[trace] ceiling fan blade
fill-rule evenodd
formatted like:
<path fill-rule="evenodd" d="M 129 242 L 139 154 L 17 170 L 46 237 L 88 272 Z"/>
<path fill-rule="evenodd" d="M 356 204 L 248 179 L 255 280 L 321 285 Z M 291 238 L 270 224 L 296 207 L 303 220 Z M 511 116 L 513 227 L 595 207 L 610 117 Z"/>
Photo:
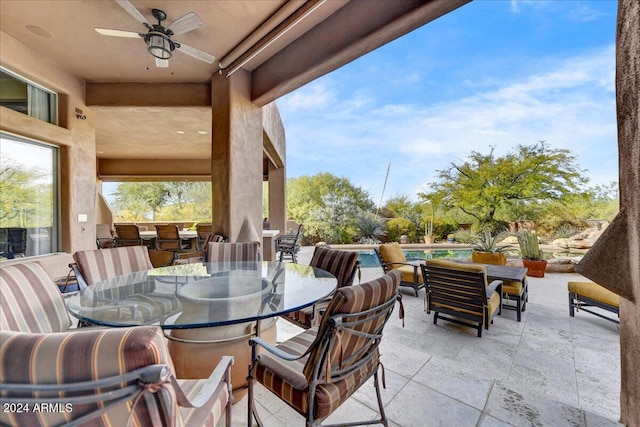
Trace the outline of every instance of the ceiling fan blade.
<path fill-rule="evenodd" d="M 124 9 L 135 19 L 139 22 L 143 24 L 150 25 L 146 18 L 136 8 L 133 4 L 131 4 L 129 0 L 114 0 Z"/>
<path fill-rule="evenodd" d="M 176 50 L 191 56 L 197 59 L 211 64 L 214 62 L 215 58 L 214 56 L 207 53 L 199 49 L 180 43 L 180 45 Z"/>
<path fill-rule="evenodd" d="M 163 68 L 165 68 L 169 66 L 169 60 L 157 58 L 155 58 L 156 67 Z"/>
<path fill-rule="evenodd" d="M 128 31 L 111 29 L 101 28 L 94 28 L 97 32 L 103 35 L 120 37 L 135 38 L 140 38 L 140 37 L 139 33 Z"/>
<path fill-rule="evenodd" d="M 198 15 L 193 12 L 190 12 L 175 20 L 165 28 L 172 31 L 174 35 L 179 35 L 185 33 L 194 29 L 202 25 L 202 22 Z"/>

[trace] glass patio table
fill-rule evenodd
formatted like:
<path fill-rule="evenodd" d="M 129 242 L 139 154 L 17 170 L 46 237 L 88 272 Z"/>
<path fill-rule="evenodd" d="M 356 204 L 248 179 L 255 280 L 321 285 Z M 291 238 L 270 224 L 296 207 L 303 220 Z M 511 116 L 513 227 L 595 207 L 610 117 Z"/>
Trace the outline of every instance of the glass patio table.
<path fill-rule="evenodd" d="M 207 378 L 221 355 L 233 355 L 236 359 L 232 373 L 233 390 L 245 388 L 251 349 L 247 342 L 249 338 L 258 335 L 274 344 L 276 340 L 275 320 L 279 315 L 298 310 L 330 296 L 336 289 L 337 279 L 326 271 L 306 265 L 265 261 L 261 262 L 231 262 L 188 264 L 164 267 L 114 277 L 81 290 L 67 301 L 68 310 L 74 317 L 91 324 L 114 327 L 134 326 L 144 324 L 158 324 L 164 331 L 178 378 Z"/>

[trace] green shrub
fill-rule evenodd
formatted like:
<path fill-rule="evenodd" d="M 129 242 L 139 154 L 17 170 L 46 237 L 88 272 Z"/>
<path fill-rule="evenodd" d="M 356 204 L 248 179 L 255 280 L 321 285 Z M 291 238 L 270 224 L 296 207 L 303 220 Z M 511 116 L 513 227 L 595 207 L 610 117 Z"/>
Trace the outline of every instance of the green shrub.
<path fill-rule="evenodd" d="M 391 218 L 387 223 L 387 241 L 392 242 L 399 242 L 402 235 L 407 235 L 410 242 L 414 242 L 416 239 L 416 229 L 414 223 L 410 220 L 406 218 Z"/>
<path fill-rule="evenodd" d="M 435 218 L 433 225 L 433 234 L 436 239 L 442 240 L 446 239 L 447 235 L 455 232 L 458 228 L 458 224 L 455 220 L 449 219 L 443 219 Z"/>

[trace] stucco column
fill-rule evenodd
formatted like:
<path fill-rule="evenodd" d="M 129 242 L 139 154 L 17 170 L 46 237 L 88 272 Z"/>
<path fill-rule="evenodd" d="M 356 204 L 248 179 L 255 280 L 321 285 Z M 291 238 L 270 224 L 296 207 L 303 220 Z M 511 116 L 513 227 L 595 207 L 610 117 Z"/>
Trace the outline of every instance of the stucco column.
<path fill-rule="evenodd" d="M 240 70 L 228 78 L 215 73 L 212 78 L 212 207 L 214 232 L 227 236 L 230 242 L 255 240 L 261 242 L 262 218 L 262 109 L 250 101 L 251 83 L 249 72 Z"/>
<path fill-rule="evenodd" d="M 286 230 L 286 177 L 285 168 L 276 168 L 270 161 L 268 173 L 269 177 L 269 219 L 271 229 L 278 229 L 283 234 Z"/>

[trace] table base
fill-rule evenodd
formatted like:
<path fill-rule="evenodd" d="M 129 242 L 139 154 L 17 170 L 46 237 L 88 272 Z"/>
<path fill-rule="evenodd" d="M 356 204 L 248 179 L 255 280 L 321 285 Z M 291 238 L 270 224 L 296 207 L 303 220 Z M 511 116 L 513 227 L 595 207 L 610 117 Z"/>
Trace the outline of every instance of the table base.
<path fill-rule="evenodd" d="M 191 329 L 175 329 L 166 337 L 169 338 L 168 347 L 178 379 L 197 379 L 208 378 L 222 356 L 229 355 L 234 356 L 234 363 L 231 370 L 231 379 L 233 390 L 234 403 L 239 401 L 247 394 L 247 370 L 251 363 L 251 347 L 248 343 L 248 339 L 255 336 L 256 322 L 249 322 L 236 325 Z M 262 320 L 259 336 L 272 344 L 276 343 L 277 332 L 276 323 L 277 318 Z"/>

